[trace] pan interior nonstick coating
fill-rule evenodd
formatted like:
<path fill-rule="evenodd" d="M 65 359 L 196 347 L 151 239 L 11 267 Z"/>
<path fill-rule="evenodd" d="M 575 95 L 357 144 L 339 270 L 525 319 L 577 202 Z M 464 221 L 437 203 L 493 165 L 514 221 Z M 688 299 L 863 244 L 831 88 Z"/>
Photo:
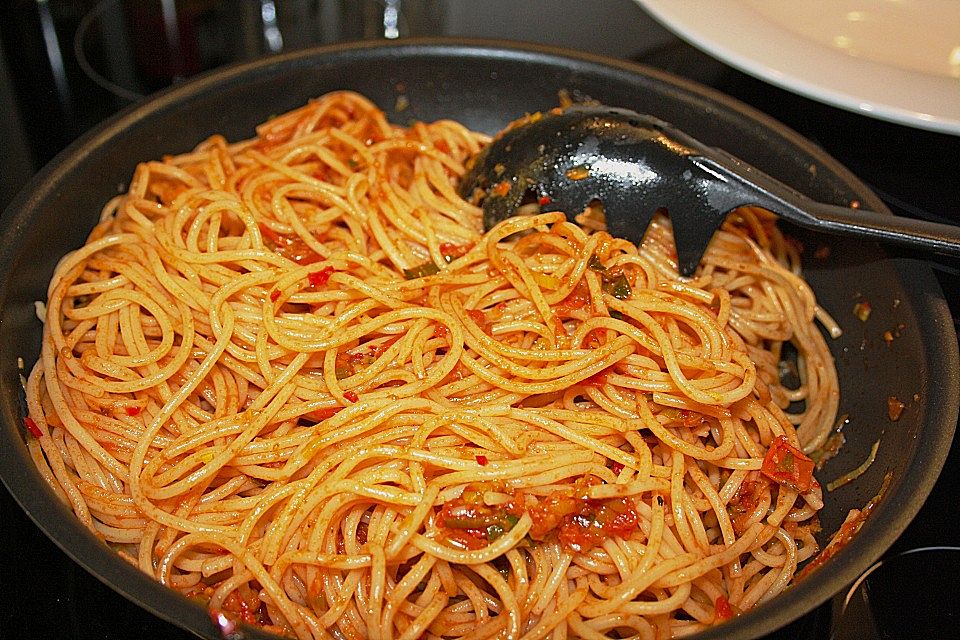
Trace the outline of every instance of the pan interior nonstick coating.
<path fill-rule="evenodd" d="M 165 619 L 207 638 L 222 637 L 203 609 L 141 574 L 89 534 L 44 484 L 27 455 L 17 360 L 22 357 L 29 371 L 39 351 L 41 329 L 33 302 L 44 299 L 48 281 L 59 257 L 83 244 L 105 201 L 125 188 L 138 162 L 188 150 L 215 132 L 235 141 L 253 136 L 255 125 L 331 90 L 350 89 L 370 97 L 399 125 L 451 117 L 474 129 L 493 134 L 521 114 L 556 107 L 561 91 L 661 117 L 709 144 L 720 145 L 816 200 L 844 205 L 856 199 L 866 208 L 886 212 L 884 205 L 857 179 L 817 147 L 767 117 L 727 97 L 651 69 L 555 49 L 498 42 L 423 40 L 383 45 L 363 44 L 306 50 L 217 71 L 167 91 L 115 117 L 71 146 L 34 178 L 4 215 L 0 305 L 0 408 L 0 472 L 7 487 L 33 520 L 71 557 L 118 592 Z M 879 439 L 876 461 L 856 480 L 826 495 L 821 545 L 838 529 L 849 509 L 864 506 L 890 478 L 886 494 L 856 539 L 821 569 L 774 600 L 698 638 L 750 638 L 769 633 L 814 608 L 845 586 L 889 547 L 914 516 L 934 484 L 950 446 L 957 417 L 958 362 L 956 338 L 943 296 L 928 266 L 917 260 L 887 257 L 876 245 L 793 232 L 805 247 L 805 273 L 823 306 L 841 323 L 845 335 L 830 342 L 840 374 L 842 396 L 840 413 L 849 415 L 844 448 L 817 475 L 823 485 L 861 464 Z M 886 413 L 890 396 L 907 406 L 896 423 Z M 853 306 L 868 301 L 873 311 L 865 322 L 855 317 Z M 898 338 L 888 345 L 883 332 L 900 327 Z M 248 629 L 247 638 L 264 635 Z"/>

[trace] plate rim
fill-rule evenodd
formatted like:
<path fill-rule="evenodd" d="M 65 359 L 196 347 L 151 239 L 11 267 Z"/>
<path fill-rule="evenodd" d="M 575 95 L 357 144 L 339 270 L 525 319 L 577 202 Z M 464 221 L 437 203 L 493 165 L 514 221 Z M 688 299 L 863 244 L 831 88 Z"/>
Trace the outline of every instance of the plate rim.
<path fill-rule="evenodd" d="M 689 2 L 685 0 L 633 0 L 650 16 L 681 39 L 743 72 L 789 91 L 860 115 L 933 132 L 960 135 L 960 79 L 908 71 L 878 62 L 848 55 L 799 36 L 761 15 L 752 12 L 751 8 L 740 0 L 716 0 L 712 2 Z M 818 70 L 827 67 L 841 71 L 844 81 L 826 81 Z M 938 109 L 923 110 L 913 96 L 935 97 Z M 849 90 L 848 84 L 858 84 L 865 93 L 859 96 Z M 740 16 L 743 20 L 731 21 L 730 15 Z"/>

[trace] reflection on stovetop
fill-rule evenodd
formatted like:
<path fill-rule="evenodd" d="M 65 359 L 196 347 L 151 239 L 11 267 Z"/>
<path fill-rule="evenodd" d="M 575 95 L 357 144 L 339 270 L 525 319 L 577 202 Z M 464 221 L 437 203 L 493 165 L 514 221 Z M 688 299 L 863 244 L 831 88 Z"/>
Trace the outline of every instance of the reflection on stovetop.
<path fill-rule="evenodd" d="M 889 124 L 826 106 L 768 85 L 724 66 L 647 22 L 632 45 L 621 45 L 612 53 L 706 84 L 767 113 L 820 145 L 872 187 L 896 214 L 960 223 L 955 183 L 960 171 L 960 138 Z M 11 0 L 10 5 L 21 10 L 0 9 L 0 32 L 5 50 L 0 58 L 0 172 L 0 209 L 11 199 L 16 186 L 84 131 L 129 103 L 84 77 L 66 45 L 61 50 L 66 92 L 49 70 L 54 61 L 36 39 L 23 35 L 51 28 L 66 42 L 89 8 L 100 2 L 34 2 Z M 4 489 L 0 488 L 0 625 L 0 637 L 92 639 L 104 640 L 157 637 L 173 640 L 193 637 L 121 598 L 73 563 L 30 522 Z M 960 479 L 960 447 L 954 445 L 936 488 L 909 528 L 891 549 L 890 554 L 931 545 L 960 545 L 960 534 L 954 522 Z M 833 613 L 839 601 L 835 599 L 766 639 L 828 638 Z M 930 261 L 948 298 L 955 325 L 960 317 L 960 261 L 936 257 Z M 648 20 L 632 3 L 622 0 L 608 10 L 638 20 Z M 948 593 L 947 575 L 930 575 L 930 589 Z M 489 24 L 468 33 L 479 36 L 496 35 L 495 27 Z M 910 637 L 906 630 L 890 629 L 890 637 Z M 610 55 L 610 44 L 592 50 Z M 552 42 L 540 29 L 537 41 Z M 449 33 L 466 34 L 451 27 Z"/>

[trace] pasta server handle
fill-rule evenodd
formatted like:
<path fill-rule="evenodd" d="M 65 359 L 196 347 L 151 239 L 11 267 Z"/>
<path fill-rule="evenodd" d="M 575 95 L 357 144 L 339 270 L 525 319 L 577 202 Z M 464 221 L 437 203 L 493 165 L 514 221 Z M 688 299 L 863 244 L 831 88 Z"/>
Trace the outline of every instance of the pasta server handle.
<path fill-rule="evenodd" d="M 724 177 L 740 195 L 743 204 L 756 204 L 799 226 L 819 232 L 856 237 L 945 255 L 960 256 L 960 227 L 881 213 L 847 206 L 833 205 L 813 200 L 723 150 L 713 148 L 711 157 L 700 157 L 692 160 L 706 169 Z"/>

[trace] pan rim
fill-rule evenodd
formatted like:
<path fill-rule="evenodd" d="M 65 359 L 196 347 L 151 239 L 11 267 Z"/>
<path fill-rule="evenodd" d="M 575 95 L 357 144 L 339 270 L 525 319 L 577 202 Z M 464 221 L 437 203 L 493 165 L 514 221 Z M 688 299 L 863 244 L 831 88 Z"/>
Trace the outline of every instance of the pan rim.
<path fill-rule="evenodd" d="M 828 167 L 844 184 L 864 195 L 865 205 L 889 213 L 881 201 L 851 172 L 816 145 L 762 112 L 722 93 L 668 73 L 639 64 L 561 48 L 500 40 L 449 38 L 421 38 L 388 43 L 370 41 L 314 47 L 218 69 L 158 93 L 116 114 L 69 145 L 27 183 L 5 212 L 0 227 L 4 237 L 19 238 L 30 223 L 30 212 L 53 194 L 64 174 L 82 165 L 83 158 L 147 116 L 176 108 L 185 100 L 254 75 L 270 74 L 327 59 L 368 57 L 378 58 L 393 53 L 406 56 L 439 55 L 562 62 L 572 60 L 634 76 L 641 75 L 673 88 L 701 104 L 718 105 L 752 121 Z M 915 488 L 911 495 L 918 498 L 889 514 L 888 508 L 877 511 L 891 515 L 887 524 L 880 530 L 866 527 L 849 546 L 850 553 L 832 559 L 841 561 L 826 579 L 814 577 L 791 588 L 791 607 L 777 606 L 779 598 L 759 606 L 745 616 L 699 634 L 697 638 L 749 638 L 777 629 L 829 599 L 880 556 L 906 528 L 932 490 L 949 450 L 960 407 L 960 399 L 954 394 L 932 407 L 925 423 L 945 425 L 923 453 L 926 464 L 913 466 L 901 480 Z M 141 607 L 177 626 L 218 634 L 203 610 L 130 566 L 117 555 L 103 553 L 103 546 L 91 536 L 76 536 L 77 519 L 59 523 L 50 512 L 49 495 L 37 484 L 34 469 L 23 469 L 25 446 L 0 446 L 0 477 L 17 503 L 50 539 L 88 572 Z M 903 260 L 903 270 L 916 277 L 925 348 L 934 367 L 928 374 L 950 389 L 960 388 L 960 357 L 949 309 L 930 268 L 920 260 Z M 16 254 L 16 242 L 7 242 L 0 250 L 0 275 L 7 276 Z M 7 305 L 10 287 L 5 276 L 0 294 L 0 309 Z M 117 586 L 134 581 L 140 598 Z M 18 432 L 15 426 L 4 425 L 3 439 Z M 275 637 L 252 630 L 250 637 Z"/>

